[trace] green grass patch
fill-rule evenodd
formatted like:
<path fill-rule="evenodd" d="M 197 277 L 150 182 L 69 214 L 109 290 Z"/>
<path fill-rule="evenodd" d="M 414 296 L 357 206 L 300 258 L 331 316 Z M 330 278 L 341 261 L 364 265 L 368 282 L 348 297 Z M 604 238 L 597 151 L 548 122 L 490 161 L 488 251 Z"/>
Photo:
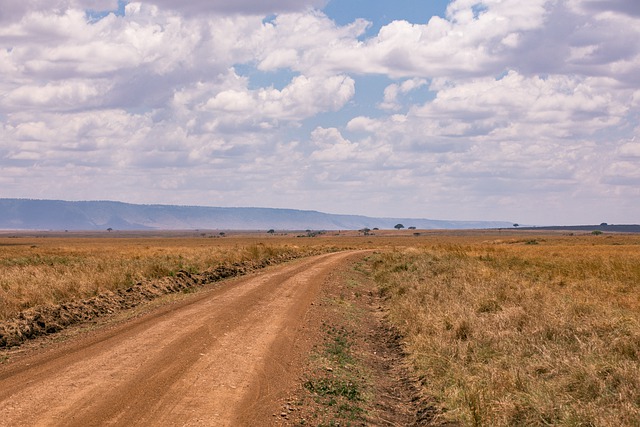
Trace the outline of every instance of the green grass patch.
<path fill-rule="evenodd" d="M 329 359 L 341 367 L 355 363 L 351 353 L 350 333 L 345 327 L 327 326 L 327 336 L 325 337 L 324 352 Z"/>
<path fill-rule="evenodd" d="M 350 401 L 361 401 L 362 399 L 361 391 L 359 386 L 353 382 L 344 379 L 334 378 L 321 378 L 310 380 L 304 383 L 304 387 L 312 393 L 322 397 L 343 397 Z M 337 402 L 332 399 L 329 404 L 331 406 Z"/>

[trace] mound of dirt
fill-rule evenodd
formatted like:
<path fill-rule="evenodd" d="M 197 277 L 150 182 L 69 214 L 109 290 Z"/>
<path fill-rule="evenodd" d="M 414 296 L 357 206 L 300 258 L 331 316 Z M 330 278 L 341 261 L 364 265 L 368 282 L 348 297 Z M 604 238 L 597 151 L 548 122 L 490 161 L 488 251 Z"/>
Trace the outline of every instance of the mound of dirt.
<path fill-rule="evenodd" d="M 0 322 L 0 348 L 8 348 L 17 346 L 28 340 L 44 335 L 55 333 L 69 326 L 135 307 L 143 303 L 167 294 L 183 292 L 230 277 L 240 276 L 267 266 L 291 260 L 298 256 L 292 255 L 282 255 L 258 261 L 250 261 L 228 265 L 221 265 L 197 274 L 192 274 L 186 271 L 180 271 L 173 276 L 152 280 L 140 282 L 130 287 L 113 291 L 107 291 L 88 299 L 72 301 L 56 305 L 48 305 L 35 307 L 19 313 L 16 317 Z"/>

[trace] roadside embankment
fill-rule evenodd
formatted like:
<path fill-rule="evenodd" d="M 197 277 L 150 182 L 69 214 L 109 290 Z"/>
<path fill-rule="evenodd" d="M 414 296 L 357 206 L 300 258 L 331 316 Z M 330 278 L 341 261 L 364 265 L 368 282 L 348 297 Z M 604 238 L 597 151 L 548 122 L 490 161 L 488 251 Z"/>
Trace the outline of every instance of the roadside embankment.
<path fill-rule="evenodd" d="M 112 291 L 108 290 L 90 298 L 75 300 L 59 304 L 49 304 L 30 308 L 7 320 L 0 322 L 0 348 L 8 348 L 17 346 L 30 339 L 58 332 L 69 326 L 133 308 L 167 294 L 194 291 L 199 287 L 232 277 L 240 276 L 266 267 L 309 255 L 308 253 L 286 253 L 259 260 L 250 260 L 217 266 L 197 274 L 182 270 L 173 275 L 156 279 L 140 281 L 132 286 Z"/>

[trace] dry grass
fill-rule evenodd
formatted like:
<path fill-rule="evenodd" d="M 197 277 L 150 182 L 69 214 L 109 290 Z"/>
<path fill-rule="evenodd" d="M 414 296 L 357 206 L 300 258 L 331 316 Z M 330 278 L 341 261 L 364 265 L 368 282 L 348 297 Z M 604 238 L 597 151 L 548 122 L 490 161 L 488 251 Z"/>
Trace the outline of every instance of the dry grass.
<path fill-rule="evenodd" d="M 217 232 L 87 232 L 58 233 L 54 232 L 5 232 L 0 235 L 0 321 L 10 318 L 25 309 L 46 304 L 57 304 L 72 300 L 92 297 L 106 290 L 113 290 L 129 286 L 143 280 L 172 275 L 180 270 L 198 272 L 224 264 L 270 258 L 280 255 L 305 255 L 336 250 L 369 247 L 373 245 L 373 237 L 366 237 L 357 232 L 328 232 L 310 238 L 306 232 L 269 234 L 265 233 L 227 232 L 223 237 Z M 379 236 L 374 244 L 381 247 L 396 246 L 401 235 L 387 237 Z"/>
<path fill-rule="evenodd" d="M 177 270 L 201 271 L 221 264 L 260 259 L 286 253 L 307 254 L 339 249 L 374 248 L 381 250 L 370 258 L 370 270 L 388 299 L 389 317 L 405 335 L 409 357 L 424 386 L 424 391 L 442 406 L 441 420 L 470 425 L 640 426 L 640 236 L 579 235 L 569 236 L 510 231 L 470 232 L 415 232 L 403 231 L 376 232 L 376 236 L 363 236 L 356 233 L 332 233 L 312 238 L 250 234 L 213 238 L 196 233 L 187 235 L 92 236 L 0 237 L 0 321 L 32 306 L 89 297 L 104 290 L 124 287 L 144 279 L 174 274 Z"/>
<path fill-rule="evenodd" d="M 390 318 L 405 335 L 411 361 L 422 381 L 426 394 L 433 397 L 442 407 L 441 419 L 473 426 L 542 425 L 591 426 L 640 426 L 640 236 L 533 236 L 518 236 L 482 242 L 480 238 L 440 238 L 433 243 L 413 248 L 381 253 L 371 259 L 372 272 L 388 299 Z"/>
<path fill-rule="evenodd" d="M 76 299 L 82 299 L 94 296 L 101 292 L 130 286 L 140 281 L 172 275 L 181 270 L 199 272 L 219 265 L 248 261 L 257 261 L 282 255 L 296 254 L 301 255 L 330 250 L 327 246 L 310 245 L 311 239 L 307 242 L 279 239 L 268 240 L 242 236 L 234 238 L 204 238 L 198 234 L 193 237 L 170 237 L 98 238 L 92 237 L 0 238 L 0 320 L 8 319 L 24 309 L 45 304 L 56 304 Z"/>
<path fill-rule="evenodd" d="M 326 232 L 310 238 L 306 232 L 269 234 L 253 232 L 227 232 L 222 238 L 219 232 L 180 232 L 73 232 L 69 233 L 51 232 L 0 232 L 0 322 L 28 308 L 45 304 L 55 304 L 79 298 L 91 297 L 101 292 L 129 286 L 139 281 L 171 275 L 180 270 L 196 272 L 222 264 L 267 258 L 283 254 L 309 254 L 344 249 L 395 246 L 414 239 L 411 233 L 383 233 L 379 236 L 365 236 L 357 232 Z"/>

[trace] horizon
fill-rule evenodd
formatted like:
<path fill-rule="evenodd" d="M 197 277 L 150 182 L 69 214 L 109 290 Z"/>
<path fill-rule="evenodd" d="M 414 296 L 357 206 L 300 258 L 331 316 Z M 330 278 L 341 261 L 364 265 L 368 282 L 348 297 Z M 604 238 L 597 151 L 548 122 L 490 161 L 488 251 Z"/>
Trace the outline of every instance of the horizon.
<path fill-rule="evenodd" d="M 8 198 L 0 197 L 0 201 L 5 200 L 33 201 L 46 202 L 81 203 L 108 203 L 123 204 L 139 206 L 178 207 L 197 208 L 230 209 L 255 209 L 274 210 L 318 213 L 330 215 L 343 216 L 358 216 L 374 218 L 389 219 L 407 219 L 443 221 L 476 222 L 482 220 L 455 220 L 420 217 L 378 217 L 364 214 L 344 213 L 338 213 L 334 212 L 310 209 L 301 209 L 281 207 L 249 206 L 188 205 L 157 203 L 132 203 L 115 200 L 75 200 L 53 199 L 25 198 Z M 483 222 L 512 222 L 507 220 L 488 220 Z"/>
<path fill-rule="evenodd" d="M 399 0 L 292 0 L 225 2 L 78 0 L 17 2 L 0 0 L 0 198 L 75 201 L 106 201 L 142 205 L 283 209 L 380 218 L 434 219 L 441 221 L 501 221 L 532 225 L 635 224 L 640 223 L 640 45 L 627 42 L 640 37 L 640 8 L 634 0 L 599 1 L 503 0 Z"/>
<path fill-rule="evenodd" d="M 472 219 L 454 220 L 439 218 L 415 217 L 378 217 L 364 214 L 340 213 L 318 210 L 310 210 L 290 208 L 274 208 L 259 206 L 224 206 L 202 205 L 175 205 L 160 203 L 143 204 L 145 203 L 131 203 L 114 200 L 73 200 L 51 199 L 15 198 L 4 198 L 0 197 L 0 201 L 7 200 L 46 202 L 79 203 L 107 203 L 120 204 L 144 207 L 190 208 L 232 209 L 261 210 L 286 211 L 309 213 L 315 213 L 332 216 L 361 217 L 374 219 L 409 220 L 443 222 L 450 222 L 471 223 L 475 222 L 498 223 L 511 223 L 514 229 L 559 227 L 602 226 L 630 226 L 639 225 L 636 223 L 618 223 L 602 222 L 598 223 L 550 224 L 521 224 L 506 220 L 476 220 Z M 11 229 L 0 229 L 6 231 Z"/>

